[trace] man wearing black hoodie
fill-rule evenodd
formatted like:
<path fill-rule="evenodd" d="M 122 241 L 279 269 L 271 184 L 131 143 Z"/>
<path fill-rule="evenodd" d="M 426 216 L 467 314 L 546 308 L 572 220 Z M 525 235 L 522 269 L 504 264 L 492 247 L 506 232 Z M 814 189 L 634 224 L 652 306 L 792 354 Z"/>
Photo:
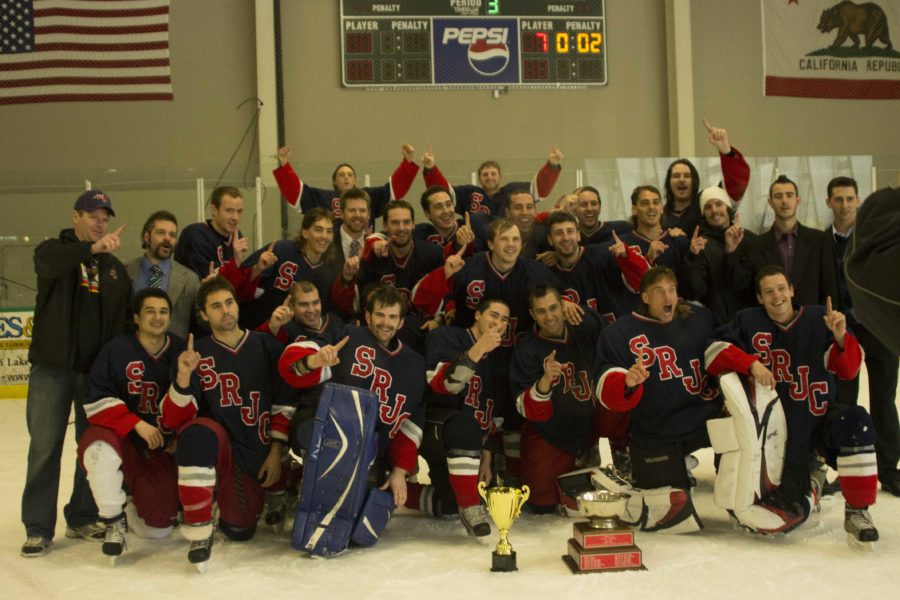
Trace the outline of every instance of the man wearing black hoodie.
<path fill-rule="evenodd" d="M 108 196 L 99 190 L 88 190 L 78 197 L 72 213 L 73 228 L 62 230 L 58 238 L 48 239 L 36 248 L 34 258 L 38 289 L 29 358 L 31 365 L 26 408 L 26 417 L 30 438 L 26 482 L 22 500 L 22 519 L 28 538 L 20 550 L 23 557 L 42 556 L 48 552 L 55 531 L 61 457 L 70 411 L 74 402 L 76 441 L 88 427 L 83 405 L 87 395 L 90 369 L 99 350 L 108 340 L 124 331 L 127 309 L 131 294 L 131 284 L 124 266 L 112 253 L 120 248 L 120 235 L 125 225 L 107 234 L 110 218 L 115 216 Z M 102 541 L 105 528 L 97 524 L 97 509 L 91 496 L 83 470 L 76 466 L 72 497 L 64 509 L 67 537 Z"/>

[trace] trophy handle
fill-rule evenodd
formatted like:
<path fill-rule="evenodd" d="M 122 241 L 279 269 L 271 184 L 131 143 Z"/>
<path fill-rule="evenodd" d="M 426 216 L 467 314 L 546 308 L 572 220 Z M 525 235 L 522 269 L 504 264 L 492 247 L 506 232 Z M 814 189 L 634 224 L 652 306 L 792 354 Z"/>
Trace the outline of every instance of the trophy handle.
<path fill-rule="evenodd" d="M 479 494 L 486 504 L 488 502 L 486 492 L 486 487 L 484 481 L 479 481 L 477 486 Z"/>
<path fill-rule="evenodd" d="M 524 485 L 520 488 L 521 492 L 518 498 L 518 503 L 515 514 L 514 518 L 518 518 L 521 513 L 521 508 L 525 503 L 530 496 L 530 489 L 528 485 Z"/>

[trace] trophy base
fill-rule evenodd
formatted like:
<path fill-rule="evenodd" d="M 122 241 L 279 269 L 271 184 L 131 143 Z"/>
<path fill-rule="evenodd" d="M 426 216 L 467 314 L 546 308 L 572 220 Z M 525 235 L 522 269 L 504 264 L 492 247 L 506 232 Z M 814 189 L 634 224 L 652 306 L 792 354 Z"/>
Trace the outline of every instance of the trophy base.
<path fill-rule="evenodd" d="M 516 552 L 512 551 L 509 555 L 498 554 L 496 551 L 492 553 L 492 563 L 491 572 L 512 572 L 517 571 L 516 556 Z"/>
<path fill-rule="evenodd" d="M 581 570 L 579 567 L 577 562 L 570 555 L 562 555 L 561 557 L 564 563 L 569 567 L 573 574 L 583 574 L 609 572 L 638 571 L 648 571 L 647 567 L 643 565 L 635 567 L 610 568 L 599 570 Z"/>

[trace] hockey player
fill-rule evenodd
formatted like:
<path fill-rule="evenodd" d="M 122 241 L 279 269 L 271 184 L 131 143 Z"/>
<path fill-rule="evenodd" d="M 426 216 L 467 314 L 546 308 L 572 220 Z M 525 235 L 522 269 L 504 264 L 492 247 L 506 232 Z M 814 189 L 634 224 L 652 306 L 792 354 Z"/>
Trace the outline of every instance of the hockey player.
<path fill-rule="evenodd" d="M 344 323 L 336 313 L 324 312 L 318 288 L 311 282 L 304 280 L 297 280 L 291 286 L 289 296 L 285 298 L 284 303 L 273 311 L 268 321 L 259 327 L 260 331 L 268 332 L 285 344 L 311 339 L 321 342 L 323 345 L 336 343 L 340 338 L 340 333 L 344 327 Z"/>
<path fill-rule="evenodd" d="M 466 253 L 469 254 L 486 249 L 486 230 L 492 220 L 490 216 L 482 214 L 465 213 L 465 217 L 461 217 L 454 212 L 454 203 L 447 190 L 440 186 L 433 186 L 426 189 L 421 196 L 421 205 L 429 222 L 416 224 L 413 233 L 414 239 L 428 241 L 439 245 L 451 254 L 464 245 L 468 245 Z"/>
<path fill-rule="evenodd" d="M 783 406 L 788 433 L 781 483 L 771 496 L 762 499 L 760 504 L 783 519 L 783 525 L 774 531 L 758 531 L 762 533 L 786 532 L 803 522 L 815 504 L 815 496 L 811 501 L 810 461 L 818 452 L 837 470 L 846 504 L 844 527 L 854 540 L 862 543 L 878 541 L 878 533 L 866 508 L 875 502 L 877 490 L 877 470 L 874 450 L 875 430 L 868 413 L 860 406 L 846 407 L 835 403 L 836 389 L 835 376 L 850 380 L 859 372 L 863 352 L 854 335 L 847 330 L 845 315 L 832 309 L 830 297 L 825 307 L 812 305 L 797 307 L 793 305 L 793 287 L 782 266 L 772 265 L 761 268 L 755 280 L 760 307 L 739 311 L 733 321 L 714 332 L 715 341 L 706 351 L 707 371 L 714 377 L 728 370 L 752 375 L 758 384 L 775 388 Z"/>
<path fill-rule="evenodd" d="M 283 412 L 273 406 L 281 383 L 276 367 L 283 346 L 270 335 L 241 329 L 238 325 L 238 307 L 233 288 L 224 279 L 216 278 L 202 284 L 197 297 L 198 313 L 209 325 L 212 335 L 194 342 L 189 336 L 187 349 L 177 359 L 177 374 L 162 403 L 162 425 L 177 431 L 178 493 L 185 514 L 182 532 L 192 543 L 187 559 L 203 572 L 210 557 L 215 525 L 214 500 L 218 507 L 218 527 L 230 540 L 245 541 L 253 537 L 263 506 L 264 490 L 279 480 L 282 444 L 287 440 L 288 421 Z"/>
<path fill-rule="evenodd" d="M 451 187 L 435 163 L 435 159 L 430 147 L 422 157 L 423 167 L 423 177 L 427 186 L 440 186 L 448 190 L 454 199 L 457 213 L 462 214 L 466 212 L 482 213 L 502 217 L 506 196 L 511 189 L 528 189 L 538 201 L 549 196 L 560 174 L 563 155 L 554 143 L 547 162 L 540 168 L 531 184 L 527 182 L 511 182 L 501 186 L 501 174 L 500 165 L 494 161 L 486 161 L 478 167 L 478 185 L 460 185 Z"/>
<path fill-rule="evenodd" d="M 114 563 L 127 547 L 127 534 L 129 526 L 143 537 L 159 538 L 168 535 L 174 527 L 178 509 L 177 468 L 168 444 L 172 439 L 171 432 L 160 424 L 160 402 L 170 384 L 171 370 L 185 346 L 184 340 L 167 333 L 172 305 L 167 293 L 158 288 L 145 288 L 136 294 L 132 306 L 137 331 L 113 338 L 100 352 L 91 371 L 91 386 L 85 409 L 90 426 L 80 440 L 78 453 L 80 462 L 85 469 L 100 519 L 107 526 L 102 551 Z M 125 514 L 126 488 L 136 511 L 127 522 Z"/>
<path fill-rule="evenodd" d="M 635 250 L 643 254 L 651 265 L 665 266 L 674 272 L 679 281 L 683 281 L 682 273 L 683 263 L 688 252 L 688 241 L 684 231 L 679 228 L 664 228 L 661 224 L 663 208 L 660 192 L 652 185 L 643 185 L 635 188 L 631 195 L 633 231 L 622 235 L 621 239 Z M 683 285 L 679 290 L 679 295 L 683 297 L 687 295 L 687 286 Z"/>
<path fill-rule="evenodd" d="M 587 246 L 597 244 L 605 246 L 613 243 L 612 232 L 622 235 L 632 230 L 632 225 L 626 221 L 616 221 L 604 222 L 600 220 L 601 206 L 600 192 L 592 186 L 583 186 L 575 190 L 576 202 L 573 211 L 578 220 L 581 239 L 580 243 Z"/>
<path fill-rule="evenodd" d="M 611 231 L 609 246 L 596 244 L 585 247 L 580 245 L 581 235 L 576 217 L 566 212 L 554 212 L 547 218 L 548 242 L 553 249 L 550 269 L 563 285 L 560 289 L 563 298 L 577 304 L 583 304 L 599 312 L 611 323 L 616 317 L 630 313 L 637 304 L 637 291 L 642 276 L 649 268 L 646 258 L 628 247 Z"/>
<path fill-rule="evenodd" d="M 407 499 L 406 476 L 416 468 L 418 446 L 421 442 L 424 417 L 424 359 L 397 339 L 396 335 L 403 323 L 406 301 L 398 289 L 388 285 L 375 286 L 366 299 L 366 327 L 346 326 L 341 340 L 336 344 L 321 345 L 310 339 L 288 345 L 279 361 L 279 372 L 286 382 L 295 388 L 308 388 L 329 380 L 346 385 L 373 391 L 379 397 L 378 450 L 379 459 L 373 469 L 382 490 L 390 490 L 396 506 L 403 506 Z"/>
<path fill-rule="evenodd" d="M 650 269 L 642 278 L 640 290 L 641 306 L 638 311 L 619 319 L 602 332 L 597 349 L 596 396 L 604 406 L 613 411 L 631 411 L 629 450 L 635 487 L 644 492 L 635 493 L 624 518 L 646 530 L 693 531 L 703 526 L 694 510 L 689 492 L 690 484 L 685 459 L 692 451 L 710 445 L 705 422 L 722 413 L 718 390 L 709 387 L 702 360 L 707 338 L 713 332 L 713 317 L 707 309 L 680 301 L 677 294 L 677 279 L 670 269 L 658 266 Z"/>
<path fill-rule="evenodd" d="M 538 285 L 528 295 L 531 314 L 536 324 L 536 331 L 524 334 L 515 347 L 509 370 L 511 392 L 523 421 L 521 433 L 521 463 L 523 480 L 532 489 L 528 502 L 537 513 L 554 512 L 560 500 L 556 485 L 556 477 L 574 468 L 576 458 L 586 453 L 596 440 L 595 431 L 596 402 L 590 377 L 595 360 L 596 341 L 606 322 L 598 313 L 589 309 L 577 326 L 567 324 L 562 311 L 563 300 L 558 290 L 550 286 Z"/>
<path fill-rule="evenodd" d="M 443 249 L 434 244 L 413 238 L 412 234 L 415 223 L 414 208 L 404 200 L 390 201 L 385 208 L 383 223 L 385 234 L 372 236 L 367 240 L 366 249 L 360 262 L 359 273 L 356 279 L 358 293 L 363 297 L 370 285 L 380 282 L 390 284 L 399 290 L 407 300 L 406 311 L 410 306 L 409 301 L 413 287 L 421 278 L 442 264 L 444 257 Z"/>
<path fill-rule="evenodd" d="M 547 239 L 547 227 L 542 223 L 537 223 L 535 219 L 535 200 L 531 193 L 525 188 L 516 188 L 509 191 L 506 195 L 504 203 L 504 215 L 517 224 L 522 240 L 522 248 L 520 255 L 526 258 L 534 258 L 540 253 L 549 250 L 549 245 Z"/>
<path fill-rule="evenodd" d="M 318 288 L 320 299 L 324 300 L 326 310 L 334 310 L 338 304 L 349 307 L 352 303 L 352 288 L 341 286 L 340 278 L 344 269 L 337 256 L 333 243 L 334 235 L 332 216 L 321 208 L 314 208 L 304 213 L 300 230 L 294 240 L 280 240 L 260 249 L 245 260 L 243 267 L 254 266 L 265 251 L 273 253 L 276 258 L 275 263 L 259 274 L 254 300 L 243 305 L 241 311 L 242 323 L 249 328 L 257 328 L 269 318 L 275 308 L 281 304 L 288 295 L 292 283 L 297 280 L 310 281 Z M 333 302 L 333 295 L 342 298 Z"/>
<path fill-rule="evenodd" d="M 691 232 L 700 222 L 702 214 L 699 207 L 700 178 L 696 168 L 688 159 L 681 158 L 671 163 L 667 171 L 665 181 L 666 202 L 664 210 L 663 226 L 667 228 L 679 228 L 685 232 Z M 736 205 L 742 198 L 750 178 L 750 168 L 741 153 L 729 143 L 728 135 L 726 129 L 713 127 L 704 119 L 703 123 L 707 131 L 708 142 L 718 150 L 724 184 L 723 186 Z"/>
<path fill-rule="evenodd" d="M 211 218 L 202 223 L 194 223 L 184 228 L 176 245 L 175 260 L 192 270 L 202 279 L 209 274 L 210 262 L 215 267 L 220 267 L 233 257 L 235 248 L 246 253 L 249 244 L 239 230 L 241 217 L 244 209 L 244 200 L 241 193 L 237 188 L 221 186 L 212 191 L 210 198 L 210 206 Z"/>
<path fill-rule="evenodd" d="M 333 190 L 329 190 L 317 188 L 307 185 L 300 179 L 290 164 L 291 150 L 289 146 L 284 146 L 278 150 L 279 167 L 273 173 L 282 195 L 287 203 L 300 212 L 304 213 L 314 207 L 319 207 L 331 213 L 335 221 L 342 221 L 344 217 L 341 208 L 341 196 L 344 192 L 357 187 L 356 172 L 351 165 L 344 163 L 337 166 L 332 175 Z M 375 219 L 381 216 L 385 205 L 392 200 L 404 198 L 420 168 L 413 161 L 415 149 L 407 143 L 402 146 L 403 159 L 386 184 L 380 187 L 368 187 L 362 188 L 370 197 L 370 226 L 374 225 Z"/>
<path fill-rule="evenodd" d="M 451 513 L 456 506 L 463 524 L 471 535 L 482 538 L 490 535 L 491 529 L 477 489 L 477 481 L 491 481 L 492 446 L 487 443 L 492 437 L 495 418 L 499 418 L 504 404 L 508 402 L 508 378 L 504 376 L 509 366 L 509 352 L 500 345 L 509 320 L 509 308 L 505 301 L 495 298 L 485 298 L 476 308 L 474 325 L 467 329 L 452 326 L 440 327 L 431 332 L 426 341 L 427 378 L 430 390 L 426 415 L 426 426 L 421 452 L 428 464 L 432 489 L 419 490 L 419 507 L 428 512 L 428 494 L 433 492 L 431 511 L 438 515 Z"/>
<path fill-rule="evenodd" d="M 555 277 L 544 265 L 534 260 L 521 257 L 521 236 L 515 223 L 508 219 L 497 219 L 491 224 L 488 234 L 489 251 L 477 254 L 464 260 L 452 261 L 448 259 L 444 266 L 434 270 L 418 283 L 413 292 L 413 304 L 424 314 L 430 316 L 436 314 L 443 305 L 445 297 L 454 304 L 456 312 L 455 325 L 468 328 L 474 321 L 474 311 L 483 297 L 498 297 L 507 302 L 510 308 L 510 325 L 504 340 L 504 346 L 511 346 L 517 333 L 528 330 L 532 323 L 524 290 L 538 283 L 557 284 Z"/>

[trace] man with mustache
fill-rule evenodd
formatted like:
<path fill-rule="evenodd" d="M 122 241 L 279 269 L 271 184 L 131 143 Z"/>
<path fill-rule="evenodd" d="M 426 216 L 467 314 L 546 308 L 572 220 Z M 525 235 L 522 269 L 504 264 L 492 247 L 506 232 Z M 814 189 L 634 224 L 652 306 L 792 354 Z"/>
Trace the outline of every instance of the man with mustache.
<path fill-rule="evenodd" d="M 134 294 L 146 288 L 157 288 L 166 292 L 172 302 L 169 331 L 182 338 L 187 338 L 194 301 L 199 287 L 199 281 L 196 275 L 183 265 L 173 260 L 177 237 L 177 220 L 174 214 L 164 209 L 149 215 L 142 229 L 142 246 L 145 250 L 144 255 L 129 261 L 126 265 L 127 272 L 132 281 Z"/>

